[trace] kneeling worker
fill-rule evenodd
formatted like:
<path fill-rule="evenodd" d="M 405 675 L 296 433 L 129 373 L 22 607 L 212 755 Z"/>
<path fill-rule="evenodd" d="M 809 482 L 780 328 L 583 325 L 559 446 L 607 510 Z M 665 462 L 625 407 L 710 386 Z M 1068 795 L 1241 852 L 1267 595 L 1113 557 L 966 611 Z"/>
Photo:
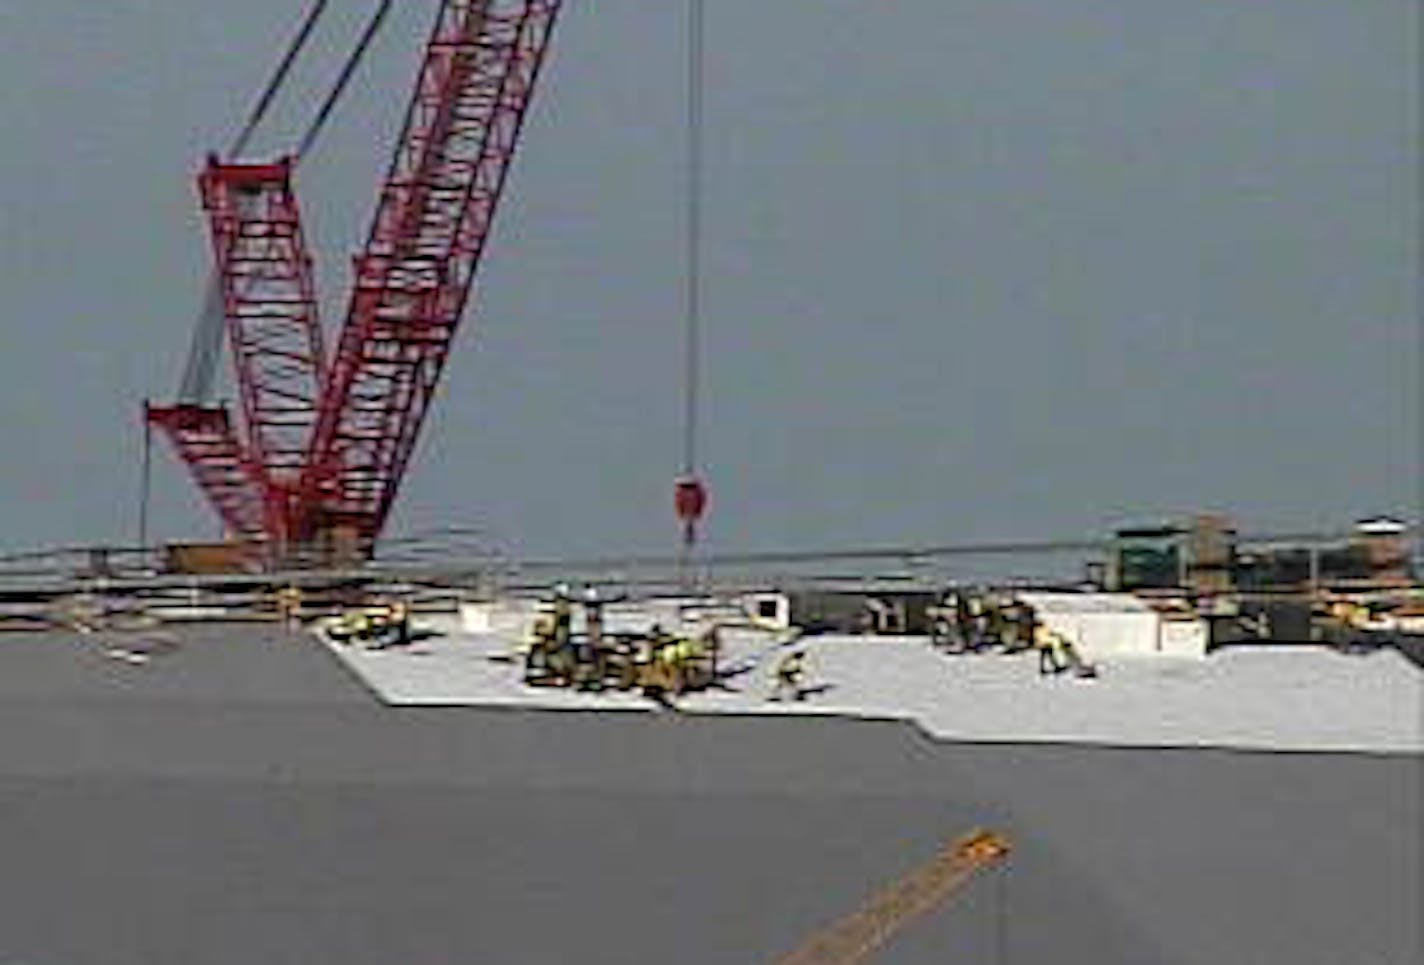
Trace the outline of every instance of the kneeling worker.
<path fill-rule="evenodd" d="M 1040 675 L 1059 674 L 1065 669 L 1059 658 L 1060 641 L 1058 635 L 1042 623 L 1034 625 L 1033 634 L 1034 644 L 1039 656 L 1039 669 Z"/>
<path fill-rule="evenodd" d="M 806 650 L 799 649 L 782 657 L 774 669 L 775 683 L 773 692 L 769 699 L 773 701 L 780 701 L 785 693 L 789 693 L 793 700 L 799 701 L 805 698 L 802 686 L 805 675 L 805 664 Z"/>

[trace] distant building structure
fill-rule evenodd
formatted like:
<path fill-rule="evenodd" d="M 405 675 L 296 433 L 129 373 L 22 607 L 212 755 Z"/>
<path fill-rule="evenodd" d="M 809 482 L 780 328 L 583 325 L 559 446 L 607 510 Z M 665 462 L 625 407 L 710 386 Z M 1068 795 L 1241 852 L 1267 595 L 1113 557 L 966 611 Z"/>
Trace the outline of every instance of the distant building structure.
<path fill-rule="evenodd" d="M 1358 521 L 1352 542 L 1358 553 L 1363 557 L 1372 581 L 1386 585 L 1409 585 L 1415 577 L 1410 550 L 1411 528 L 1406 522 L 1388 517 L 1375 517 Z"/>
<path fill-rule="evenodd" d="M 1114 534 L 1107 576 L 1109 589 L 1116 591 L 1129 592 L 1142 590 L 1179 588 L 1183 585 L 1183 569 L 1185 548 L 1182 542 L 1183 529 L 1172 525 L 1118 529 Z"/>
<path fill-rule="evenodd" d="M 1203 513 L 1194 517 L 1188 525 L 1163 525 L 1120 529 L 1115 532 L 1107 576 L 1109 587 L 1119 591 L 1187 589 L 1203 595 L 1230 591 L 1233 587 L 1237 534 L 1228 516 L 1216 513 Z"/>
<path fill-rule="evenodd" d="M 1210 595 L 1228 592 L 1234 587 L 1234 568 L 1237 552 L 1237 533 L 1229 517 L 1219 513 L 1204 513 L 1196 516 L 1186 538 L 1187 562 L 1187 586 L 1198 595 Z"/>
<path fill-rule="evenodd" d="M 1182 590 L 1202 597 L 1231 592 L 1306 592 L 1316 588 L 1351 589 L 1389 588 L 1412 585 L 1417 576 L 1410 551 L 1411 525 L 1391 517 L 1372 517 L 1358 521 L 1349 535 L 1333 546 L 1314 543 L 1297 545 L 1241 546 L 1231 520 L 1222 514 L 1199 514 L 1186 525 L 1174 524 L 1118 529 L 1114 534 L 1107 572 L 1107 586 L 1121 592 Z"/>

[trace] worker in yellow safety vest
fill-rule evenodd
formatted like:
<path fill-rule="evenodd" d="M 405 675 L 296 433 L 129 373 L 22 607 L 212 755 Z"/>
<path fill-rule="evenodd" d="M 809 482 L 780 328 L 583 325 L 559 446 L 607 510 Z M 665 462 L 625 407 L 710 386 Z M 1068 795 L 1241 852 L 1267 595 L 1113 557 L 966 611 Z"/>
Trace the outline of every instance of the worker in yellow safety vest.
<path fill-rule="evenodd" d="M 384 642 L 385 646 L 404 646 L 410 643 L 410 612 L 409 605 L 403 601 L 398 600 L 390 605 L 387 627 L 388 631 Z"/>
<path fill-rule="evenodd" d="M 774 670 L 774 689 L 769 699 L 774 702 L 779 701 L 786 695 L 790 695 L 792 699 L 798 701 L 804 698 L 803 684 L 806 672 L 806 650 L 798 649 L 782 657 L 777 663 Z"/>
<path fill-rule="evenodd" d="M 1059 635 L 1040 622 L 1035 625 L 1033 633 L 1034 637 L 1034 644 L 1039 656 L 1039 675 L 1059 674 L 1064 668 L 1064 664 L 1060 660 L 1060 652 L 1063 644 Z"/>
<path fill-rule="evenodd" d="M 302 598 L 302 592 L 300 588 L 294 585 L 287 585 L 277 591 L 276 599 L 279 616 L 284 626 L 289 630 L 297 629 L 300 625 L 300 613 Z"/>
<path fill-rule="evenodd" d="M 572 634 L 572 603 L 569 587 L 565 584 L 559 584 L 555 589 L 553 608 L 554 636 L 554 644 L 556 649 L 561 649 L 567 646 L 570 642 Z"/>
<path fill-rule="evenodd" d="M 359 609 L 352 616 L 352 636 L 360 641 L 369 637 L 374 625 L 374 619 L 371 613 L 365 609 Z"/>
<path fill-rule="evenodd" d="M 699 676 L 696 672 L 698 661 L 705 655 L 704 647 L 700 642 L 692 638 L 682 638 L 675 646 L 675 659 L 677 664 L 679 681 L 683 690 L 699 685 Z"/>

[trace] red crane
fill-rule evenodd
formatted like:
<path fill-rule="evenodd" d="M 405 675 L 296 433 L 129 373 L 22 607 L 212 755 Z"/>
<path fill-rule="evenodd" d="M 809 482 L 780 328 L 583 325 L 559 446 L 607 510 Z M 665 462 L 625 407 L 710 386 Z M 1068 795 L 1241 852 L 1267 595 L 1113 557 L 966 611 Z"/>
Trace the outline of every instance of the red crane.
<path fill-rule="evenodd" d="M 239 412 L 236 420 L 225 405 L 186 397 L 169 406 L 145 406 L 146 420 L 168 438 L 233 537 L 260 546 L 269 559 L 284 559 L 301 550 L 369 554 L 391 511 L 472 288 L 562 0 L 442 0 L 366 244 L 354 259 L 354 286 L 333 355 L 326 354 L 308 253 L 292 183 L 294 157 L 261 164 L 211 159 L 198 180 L 215 256 L 215 286 L 234 369 Z M 324 3 L 319 3 L 301 35 L 303 44 Z"/>

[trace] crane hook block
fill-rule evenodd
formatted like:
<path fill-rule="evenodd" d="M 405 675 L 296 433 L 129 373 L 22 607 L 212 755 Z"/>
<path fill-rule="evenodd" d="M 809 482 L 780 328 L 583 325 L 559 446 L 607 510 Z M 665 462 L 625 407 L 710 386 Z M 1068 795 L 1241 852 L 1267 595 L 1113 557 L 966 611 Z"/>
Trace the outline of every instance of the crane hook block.
<path fill-rule="evenodd" d="M 685 525 L 696 524 L 705 514 L 708 504 L 708 494 L 705 485 L 694 475 L 683 475 L 676 478 L 674 492 L 674 507 L 678 520 Z"/>

